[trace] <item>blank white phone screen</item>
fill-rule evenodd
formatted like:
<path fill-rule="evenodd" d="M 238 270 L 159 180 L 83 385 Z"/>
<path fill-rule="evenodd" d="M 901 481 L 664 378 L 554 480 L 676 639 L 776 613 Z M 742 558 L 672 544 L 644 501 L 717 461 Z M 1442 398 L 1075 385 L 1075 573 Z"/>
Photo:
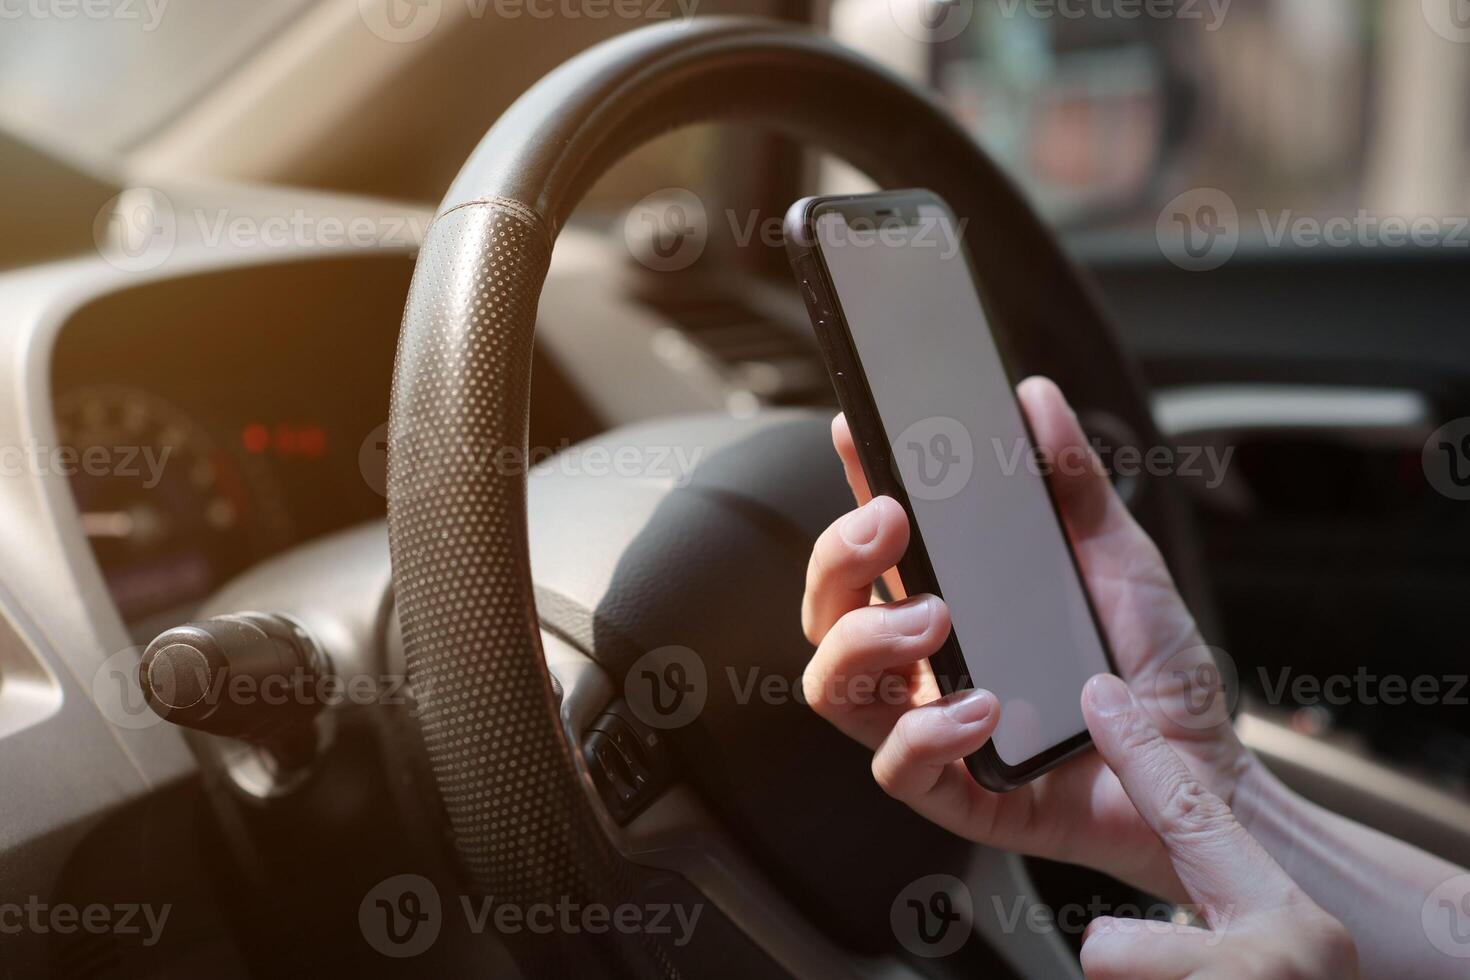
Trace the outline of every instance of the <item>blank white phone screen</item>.
<path fill-rule="evenodd" d="M 954 631 L 974 685 L 992 690 L 1002 704 L 1001 720 L 992 742 L 1002 762 L 1014 767 L 1085 730 L 1079 702 L 1085 680 L 1110 668 L 1078 575 L 973 282 L 955 219 L 942 208 L 922 204 L 910 223 L 878 227 L 829 211 L 817 215 L 817 239 L 940 589 L 951 610 Z"/>

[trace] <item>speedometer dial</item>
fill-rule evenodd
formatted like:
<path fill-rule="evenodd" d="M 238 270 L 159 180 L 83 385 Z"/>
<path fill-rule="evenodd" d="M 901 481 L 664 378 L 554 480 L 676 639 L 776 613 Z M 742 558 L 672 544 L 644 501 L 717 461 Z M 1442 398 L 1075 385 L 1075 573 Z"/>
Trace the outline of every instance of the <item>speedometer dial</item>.
<path fill-rule="evenodd" d="M 212 438 L 206 429 L 164 400 L 143 391 L 122 387 L 89 387 L 71 391 L 57 401 L 57 423 L 61 443 L 71 451 L 66 460 L 82 526 L 122 615 L 129 623 L 146 625 L 151 616 L 172 614 L 204 596 L 235 573 L 287 542 L 290 532 L 280 494 L 269 471 L 259 462 L 236 454 Z"/>

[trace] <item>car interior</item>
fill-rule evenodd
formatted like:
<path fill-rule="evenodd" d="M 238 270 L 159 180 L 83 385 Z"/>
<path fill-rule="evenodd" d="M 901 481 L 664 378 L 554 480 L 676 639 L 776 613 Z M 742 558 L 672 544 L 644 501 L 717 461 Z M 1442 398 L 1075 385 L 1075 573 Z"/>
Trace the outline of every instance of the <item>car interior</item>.
<path fill-rule="evenodd" d="M 1470 254 L 1470 28 L 1426 16 L 1437 0 L 1260 0 L 1168 5 L 1171 16 L 1119 16 L 1113 5 L 959 0 L 113 0 L 37 0 L 0 9 L 0 474 L 0 909 L 77 909 L 70 927 L 0 929 L 0 977 L 262 976 L 1077 977 L 1084 921 L 1017 930 L 1013 910 L 1089 901 L 1160 908 L 1158 900 L 1097 872 L 975 845 L 920 818 L 873 783 L 869 755 L 802 704 L 801 594 L 813 540 L 852 503 L 829 433 L 838 403 L 782 243 L 782 215 L 802 195 L 926 186 L 953 204 L 997 333 L 1019 373 L 1057 379 L 1229 670 L 1236 731 L 1273 772 L 1307 798 L 1458 864 L 1470 865 L 1470 724 L 1462 623 L 1470 583 L 1468 481 L 1426 478 L 1441 434 L 1470 414 L 1470 342 L 1458 296 Z M 143 658 L 212 657 L 257 681 L 289 667 L 315 685 L 309 699 L 244 698 L 214 714 L 157 689 Z M 895 899 L 912 880 L 955 875 L 975 897 L 973 934 L 944 957 L 918 954 L 893 925 Z M 546 900 L 673 910 L 643 931 L 500 928 L 486 898 L 522 908 Z M 698 650 L 698 716 L 652 725 L 633 691 L 674 650 Z M 1225 230 L 1169 247 L 1178 202 Z M 1433 683 L 1435 697 L 1389 696 L 1383 679 Z M 1125 466 L 1153 446 L 1179 465 Z M 1344 696 L 1297 682 L 1347 676 Z"/>

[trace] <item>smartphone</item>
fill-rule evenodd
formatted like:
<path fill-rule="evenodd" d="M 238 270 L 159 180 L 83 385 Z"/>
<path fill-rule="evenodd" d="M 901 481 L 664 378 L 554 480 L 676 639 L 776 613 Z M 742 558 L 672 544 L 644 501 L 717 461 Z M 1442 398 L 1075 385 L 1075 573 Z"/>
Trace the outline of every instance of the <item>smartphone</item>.
<path fill-rule="evenodd" d="M 871 488 L 898 501 L 909 514 L 912 541 L 898 568 L 905 592 L 939 594 L 951 609 L 953 632 L 931 663 L 945 694 L 982 683 L 1001 703 L 1001 720 L 991 742 L 965 761 L 978 783 L 997 792 L 1015 788 L 1091 747 L 1079 702 L 1086 679 L 1115 666 L 1042 468 L 1011 376 L 987 319 L 976 277 L 963 244 L 963 227 L 943 199 L 923 189 L 860 195 L 805 198 L 792 206 L 784 224 L 788 254 Z"/>

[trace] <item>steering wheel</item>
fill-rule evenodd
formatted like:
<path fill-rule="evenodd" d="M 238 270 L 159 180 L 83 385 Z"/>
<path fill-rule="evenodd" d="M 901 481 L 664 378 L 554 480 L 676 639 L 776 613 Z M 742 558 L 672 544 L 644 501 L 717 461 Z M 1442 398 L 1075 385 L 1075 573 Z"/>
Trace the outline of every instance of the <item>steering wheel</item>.
<path fill-rule="evenodd" d="M 564 733 L 544 656 L 530 565 L 525 473 L 478 465 L 489 453 L 526 451 L 533 331 L 554 240 L 581 196 L 616 159 L 658 133 L 703 120 L 739 120 L 765 125 L 844 158 L 886 187 L 925 186 L 949 200 L 963 225 L 996 331 L 1020 368 L 1054 377 L 1085 412 L 1101 413 L 1148 444 L 1157 440 L 1143 388 L 1089 288 L 1014 185 L 929 94 L 819 35 L 768 21 L 709 17 L 691 23 L 644 28 L 600 44 L 559 67 L 526 92 L 493 126 L 454 181 L 425 237 L 403 317 L 389 431 L 388 520 L 396 600 L 424 741 L 459 858 L 472 885 L 504 903 L 616 900 L 638 873 L 601 831 Z M 527 975 L 677 975 L 675 966 L 653 940 L 608 933 L 601 936 L 526 936 L 511 950 Z M 1190 538 L 1173 491 L 1158 478 L 1144 477 L 1131 503 L 1190 589 Z M 800 596 L 788 597 L 793 619 Z"/>

